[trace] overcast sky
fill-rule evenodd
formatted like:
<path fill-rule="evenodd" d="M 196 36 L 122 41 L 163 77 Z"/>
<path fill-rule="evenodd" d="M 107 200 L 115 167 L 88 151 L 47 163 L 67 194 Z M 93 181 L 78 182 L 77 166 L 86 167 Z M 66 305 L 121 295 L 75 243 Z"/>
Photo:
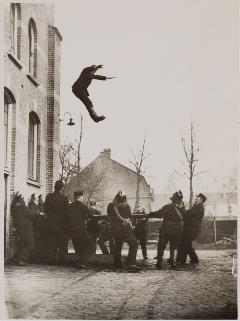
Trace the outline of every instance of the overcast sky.
<path fill-rule="evenodd" d="M 78 138 L 80 127 L 80 112 L 83 116 L 82 165 L 87 165 L 105 148 L 112 148 L 112 158 L 130 167 L 131 150 L 137 151 L 141 146 L 146 131 L 147 133 L 147 153 L 152 153 L 147 162 L 146 180 L 154 187 L 156 192 L 163 191 L 166 187 L 170 173 L 175 169 L 179 169 L 184 158 L 180 140 L 181 135 L 189 135 L 191 120 L 195 124 L 197 135 L 197 142 L 202 151 L 199 163 L 199 170 L 209 170 L 195 183 L 195 191 L 206 191 L 212 183 L 212 176 L 228 174 L 237 163 L 238 157 L 238 45 L 238 0 L 131 0 L 72 1 L 57 1 L 55 5 L 55 23 L 63 37 L 61 59 L 61 112 L 70 111 L 78 126 L 68 127 L 65 122 L 61 124 L 62 140 Z M 107 116 L 106 121 L 96 124 L 92 121 L 82 103 L 72 94 L 71 87 L 83 68 L 93 64 L 103 64 L 104 68 L 97 73 L 118 78 L 106 81 L 93 81 L 89 91 L 96 111 Z M 180 188 L 187 190 L 187 181 L 182 180 Z"/>

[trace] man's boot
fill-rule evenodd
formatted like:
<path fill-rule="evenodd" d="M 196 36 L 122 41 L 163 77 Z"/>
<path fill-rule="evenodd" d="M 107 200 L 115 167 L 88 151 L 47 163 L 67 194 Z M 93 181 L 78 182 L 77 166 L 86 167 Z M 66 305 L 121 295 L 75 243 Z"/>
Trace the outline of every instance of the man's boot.
<path fill-rule="evenodd" d="M 88 107 L 87 108 L 87 109 L 89 113 L 90 116 L 94 121 L 95 122 L 103 121 L 106 117 L 104 116 L 98 116 L 93 107 L 94 106 L 90 106 Z"/>
<path fill-rule="evenodd" d="M 95 122 L 99 122 L 104 120 L 106 117 L 104 116 L 96 116 L 94 119 Z"/>
<path fill-rule="evenodd" d="M 174 249 L 170 249 L 170 256 L 168 260 L 167 259 L 168 262 L 171 266 L 171 268 L 176 268 L 176 263 L 174 257 Z"/>
<path fill-rule="evenodd" d="M 162 258 L 159 258 L 158 256 L 157 261 L 157 262 L 155 266 L 158 270 L 161 270 L 163 268 L 162 265 Z"/>

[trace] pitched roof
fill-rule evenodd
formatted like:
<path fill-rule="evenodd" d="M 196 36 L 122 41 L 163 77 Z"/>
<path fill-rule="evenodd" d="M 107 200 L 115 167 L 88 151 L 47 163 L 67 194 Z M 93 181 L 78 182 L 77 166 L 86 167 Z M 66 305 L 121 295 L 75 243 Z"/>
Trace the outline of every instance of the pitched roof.
<path fill-rule="evenodd" d="M 81 170 L 79 174 L 80 174 L 85 170 L 90 167 L 100 158 L 104 157 L 113 162 L 119 165 L 129 171 L 130 171 L 136 175 L 138 174 L 135 171 L 120 163 L 107 156 L 102 153 L 102 154 L 99 155 L 91 162 L 85 167 Z M 147 182 L 144 176 L 142 175 L 140 175 L 143 180 L 146 184 L 146 185 L 150 187 L 150 186 Z"/>

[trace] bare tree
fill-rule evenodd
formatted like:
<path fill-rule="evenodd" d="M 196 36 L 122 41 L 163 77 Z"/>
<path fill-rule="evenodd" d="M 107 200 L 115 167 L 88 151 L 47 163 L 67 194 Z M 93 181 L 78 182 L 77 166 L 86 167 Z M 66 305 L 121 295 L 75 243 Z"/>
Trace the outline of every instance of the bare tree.
<path fill-rule="evenodd" d="M 176 173 L 183 176 L 189 180 L 189 189 L 190 193 L 189 198 L 189 208 L 191 208 L 193 201 L 193 178 L 198 175 L 206 172 L 207 171 L 196 172 L 196 167 L 199 160 L 199 155 L 200 149 L 196 145 L 196 135 L 193 123 L 191 121 L 190 130 L 190 140 L 187 144 L 186 138 L 182 137 L 181 138 L 182 145 L 185 157 L 185 162 L 182 162 L 183 166 L 184 164 L 184 169 L 181 173 L 175 170 Z"/>
<path fill-rule="evenodd" d="M 97 168 L 93 167 L 87 167 L 80 173 L 79 178 L 80 186 L 85 192 L 87 196 L 87 200 L 86 201 L 87 205 L 88 205 L 93 195 L 97 195 L 99 198 L 99 193 L 101 193 L 102 189 L 101 190 L 101 185 L 105 176 L 106 172 L 107 171 L 100 167 Z"/>
<path fill-rule="evenodd" d="M 78 161 L 77 156 L 76 158 L 77 152 L 75 146 L 70 142 L 59 146 L 60 147 L 59 152 L 59 161 L 60 165 L 59 178 L 64 182 L 65 186 L 73 176 L 77 173 L 78 169 Z"/>
<path fill-rule="evenodd" d="M 136 199 L 134 208 L 134 212 L 136 212 L 136 210 L 139 205 L 140 191 L 140 186 L 141 178 L 142 174 L 145 172 L 144 163 L 145 159 L 151 155 L 149 154 L 145 155 L 146 137 L 145 135 L 141 149 L 139 150 L 137 154 L 135 154 L 132 150 L 133 160 L 129 162 L 133 165 L 136 171 L 137 175 L 136 197 Z"/>

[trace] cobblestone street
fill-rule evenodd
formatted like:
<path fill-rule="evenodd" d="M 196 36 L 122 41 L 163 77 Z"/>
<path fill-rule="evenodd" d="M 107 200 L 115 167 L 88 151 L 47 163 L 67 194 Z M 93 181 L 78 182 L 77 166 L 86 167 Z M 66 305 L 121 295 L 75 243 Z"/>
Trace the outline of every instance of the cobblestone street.
<path fill-rule="evenodd" d="M 231 274 L 232 261 L 231 250 L 210 251 L 198 251 L 201 262 L 198 267 L 193 268 L 189 266 L 172 271 L 166 263 L 163 271 L 158 271 L 154 269 L 155 260 L 152 259 L 157 251 L 149 251 L 150 258 L 147 263 L 143 263 L 139 256 L 138 260 L 144 269 L 139 273 L 129 273 L 121 271 L 114 271 L 109 268 L 89 268 L 85 270 L 79 270 L 69 267 L 59 267 L 39 265 L 31 265 L 24 267 L 6 266 L 5 271 L 5 282 L 6 318 L 37 319 L 194 319 L 233 319 L 237 317 L 237 277 Z"/>

